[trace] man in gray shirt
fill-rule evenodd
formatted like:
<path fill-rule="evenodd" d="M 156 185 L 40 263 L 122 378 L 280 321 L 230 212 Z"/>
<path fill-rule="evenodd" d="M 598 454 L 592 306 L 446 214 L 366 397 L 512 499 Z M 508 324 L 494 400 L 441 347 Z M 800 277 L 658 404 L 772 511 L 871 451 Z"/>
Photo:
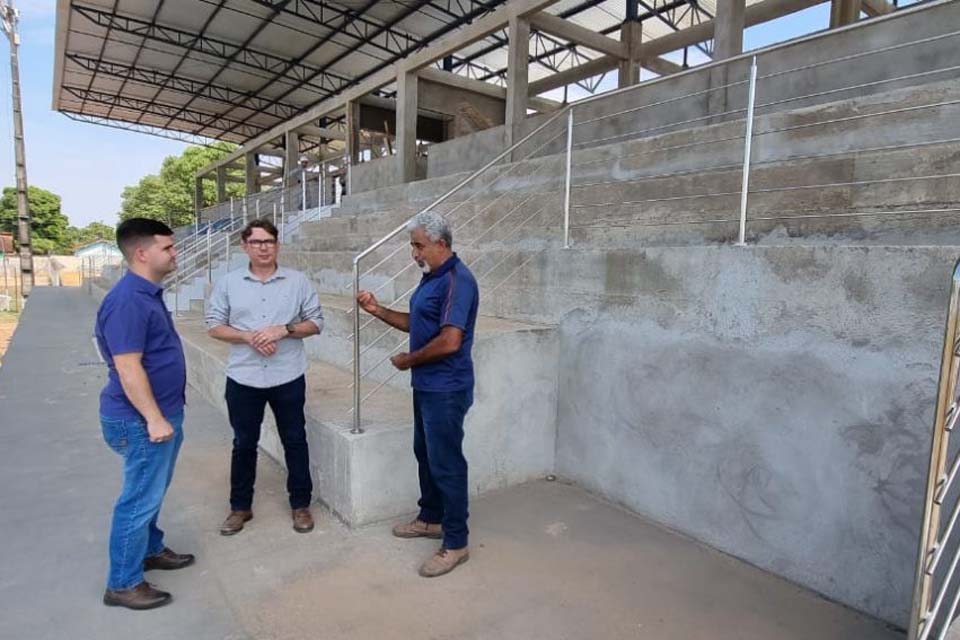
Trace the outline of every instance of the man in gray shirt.
<path fill-rule="evenodd" d="M 236 535 L 253 516 L 252 506 L 260 431 L 266 404 L 271 406 L 283 446 L 288 475 L 287 484 L 294 529 L 301 533 L 311 531 L 314 525 L 310 510 L 312 486 L 304 416 L 306 357 L 302 339 L 320 334 L 324 325 L 318 294 L 304 273 L 278 266 L 278 230 L 269 220 L 251 221 L 241 232 L 241 246 L 250 258 L 248 267 L 231 272 L 217 282 L 211 294 L 206 314 L 209 336 L 231 344 L 225 394 L 230 421 L 234 434 L 231 468 L 230 513 L 220 529 L 222 535 Z"/>

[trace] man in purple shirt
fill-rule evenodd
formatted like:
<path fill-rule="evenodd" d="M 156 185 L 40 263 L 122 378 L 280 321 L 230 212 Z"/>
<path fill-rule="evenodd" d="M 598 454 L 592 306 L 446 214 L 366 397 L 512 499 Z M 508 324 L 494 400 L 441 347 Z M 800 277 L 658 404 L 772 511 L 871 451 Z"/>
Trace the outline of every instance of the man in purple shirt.
<path fill-rule="evenodd" d="M 109 379 L 100 396 L 101 427 L 106 443 L 124 459 L 123 489 L 114 509 L 109 543 L 110 569 L 103 604 L 134 609 L 149 609 L 169 604 L 173 596 L 144 582 L 144 570 L 176 570 L 194 563 L 193 555 L 175 553 L 163 544 L 163 531 L 157 527 L 158 515 L 173 473 L 183 434 L 186 376 L 184 352 L 170 314 L 164 304 L 160 282 L 177 267 L 172 229 L 160 222 L 136 217 L 122 222 L 117 229 L 117 241 L 128 265 L 128 272 L 106 295 L 97 314 L 95 333 L 98 346 L 109 368 Z"/>

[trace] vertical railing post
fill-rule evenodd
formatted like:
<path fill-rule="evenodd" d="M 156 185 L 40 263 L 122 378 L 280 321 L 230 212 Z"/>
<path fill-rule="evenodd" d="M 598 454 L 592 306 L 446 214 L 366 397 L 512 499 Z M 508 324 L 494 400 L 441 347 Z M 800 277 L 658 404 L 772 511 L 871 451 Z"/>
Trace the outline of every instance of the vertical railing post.
<path fill-rule="evenodd" d="M 274 225 L 275 226 L 276 226 L 277 218 L 277 204 L 275 201 L 273 204 L 273 213 L 272 217 Z"/>
<path fill-rule="evenodd" d="M 570 216 L 571 175 L 572 171 L 572 150 L 574 111 L 572 106 L 568 110 L 567 127 L 566 148 L 565 171 L 564 223 L 564 248 L 569 250 L 570 246 L 569 238 Z"/>
<path fill-rule="evenodd" d="M 255 208 L 256 218 L 259 219 L 261 218 L 260 207 L 260 198 L 257 198 L 256 202 L 255 203 Z"/>
<path fill-rule="evenodd" d="M 325 162 L 321 162 L 318 180 L 318 197 L 319 207 L 323 207 L 325 204 Z M 318 219 L 319 217 L 319 211 L 318 213 Z"/>
<path fill-rule="evenodd" d="M 232 195 L 230 198 L 229 208 L 230 224 L 231 228 L 232 227 L 234 220 L 234 198 Z"/>
<path fill-rule="evenodd" d="M 353 194 L 352 183 L 352 159 L 347 155 L 346 164 L 346 180 L 347 194 Z"/>
<path fill-rule="evenodd" d="M 757 73 L 757 64 L 756 57 L 753 57 L 751 63 L 749 89 L 745 131 L 744 156 L 742 174 L 742 183 L 740 207 L 740 220 L 738 242 L 738 246 L 746 246 L 746 226 L 748 198 L 751 156 Z"/>
<path fill-rule="evenodd" d="M 179 317 L 180 313 L 179 301 L 180 275 L 180 270 L 179 266 L 174 275 L 174 316 Z"/>
<path fill-rule="evenodd" d="M 248 197 L 244 197 L 242 204 L 242 220 L 243 226 L 246 226 L 248 219 Z"/>
<path fill-rule="evenodd" d="M 285 234 L 285 212 L 281 207 L 280 218 L 279 233 L 280 235 L 279 240 L 281 244 L 284 242 Z"/>
<path fill-rule="evenodd" d="M 206 233 L 206 260 L 208 285 L 212 283 L 212 227 L 208 227 Z"/>
<path fill-rule="evenodd" d="M 361 426 L 361 418 L 360 357 L 360 311 L 357 297 L 360 290 L 360 269 L 359 258 L 355 258 L 353 262 L 353 359 L 353 389 L 354 393 L 353 404 L 353 427 L 350 433 L 357 434 L 363 433 Z"/>
<path fill-rule="evenodd" d="M 301 167 L 301 216 L 304 216 L 307 208 L 307 200 L 306 171 L 306 167 Z"/>

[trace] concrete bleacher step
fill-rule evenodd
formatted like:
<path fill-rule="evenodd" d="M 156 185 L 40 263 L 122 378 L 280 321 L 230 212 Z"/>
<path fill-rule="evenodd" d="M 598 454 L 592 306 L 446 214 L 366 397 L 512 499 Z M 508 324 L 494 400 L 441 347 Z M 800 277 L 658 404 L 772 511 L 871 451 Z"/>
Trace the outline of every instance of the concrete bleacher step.
<path fill-rule="evenodd" d="M 352 435 L 352 374 L 346 367 L 352 321 L 346 314 L 350 300 L 324 295 L 326 326 L 323 336 L 306 341 L 310 361 L 307 397 L 308 434 L 316 496 L 351 526 L 394 517 L 416 507 L 415 485 L 393 482 L 394 477 L 416 477 L 415 463 L 412 453 L 411 397 L 409 389 L 387 384 L 363 403 L 361 416 L 365 433 Z M 476 370 L 475 405 L 467 417 L 465 450 L 470 462 L 470 490 L 473 495 L 542 477 L 553 469 L 556 433 L 556 370 L 560 338 L 552 326 L 484 318 L 479 321 L 473 354 Z M 224 370 L 229 347 L 208 337 L 202 319 L 194 313 L 177 319 L 187 356 L 189 383 L 225 412 L 223 396 Z M 282 464 L 283 456 L 271 414 L 267 413 L 261 447 Z M 362 381 L 361 392 L 364 396 L 379 385 L 376 375 Z"/>

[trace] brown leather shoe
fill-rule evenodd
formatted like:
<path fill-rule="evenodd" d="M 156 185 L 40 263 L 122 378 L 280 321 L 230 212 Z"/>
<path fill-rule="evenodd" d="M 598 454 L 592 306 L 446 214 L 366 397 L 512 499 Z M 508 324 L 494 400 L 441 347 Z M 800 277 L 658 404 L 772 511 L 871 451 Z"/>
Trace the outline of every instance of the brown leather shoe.
<path fill-rule="evenodd" d="M 438 524 L 427 523 L 419 519 L 416 519 L 410 522 L 398 524 L 393 527 L 392 532 L 395 537 L 404 538 L 415 538 L 424 537 L 434 539 L 440 539 L 442 536 L 442 526 Z"/>
<path fill-rule="evenodd" d="M 152 556 L 146 558 L 144 562 L 144 571 L 155 570 L 177 570 L 192 565 L 195 560 L 195 556 L 191 554 L 178 554 L 165 547 L 159 554 Z"/>
<path fill-rule="evenodd" d="M 106 590 L 103 597 L 103 603 L 108 606 L 120 606 L 136 610 L 145 610 L 163 606 L 172 601 L 172 595 L 167 592 L 161 591 L 144 581 L 132 588 L 121 590 Z"/>
<path fill-rule="evenodd" d="M 253 511 L 231 511 L 227 518 L 221 526 L 220 530 L 220 534 L 226 536 L 233 535 L 241 531 L 244 527 L 244 523 L 250 521 L 253 517 Z"/>
<path fill-rule="evenodd" d="M 312 531 L 314 527 L 314 522 L 309 508 L 292 509 L 293 529 L 299 533 L 304 533 Z"/>
<path fill-rule="evenodd" d="M 434 555 L 422 564 L 419 570 L 419 575 L 426 577 L 437 577 L 448 573 L 458 566 L 468 561 L 469 557 L 469 552 L 467 547 L 455 550 L 451 550 L 441 547 Z"/>

